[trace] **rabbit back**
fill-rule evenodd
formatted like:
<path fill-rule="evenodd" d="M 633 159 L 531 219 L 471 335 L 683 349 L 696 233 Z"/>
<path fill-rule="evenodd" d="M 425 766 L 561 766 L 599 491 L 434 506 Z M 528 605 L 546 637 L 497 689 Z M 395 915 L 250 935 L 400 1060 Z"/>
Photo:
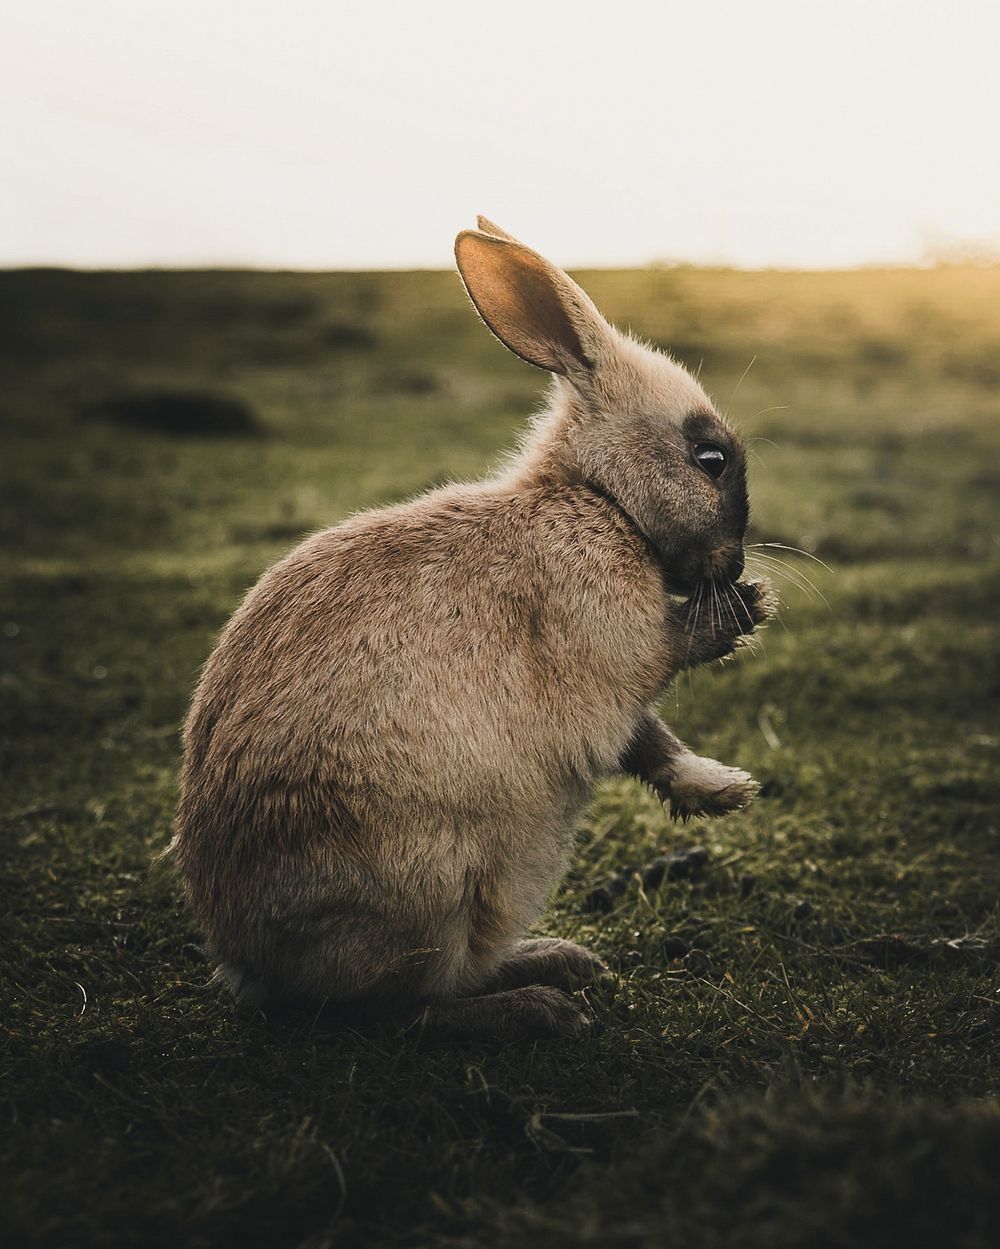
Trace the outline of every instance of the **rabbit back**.
<path fill-rule="evenodd" d="M 520 489 L 487 483 L 446 488 L 395 508 L 368 513 L 312 537 L 266 573 L 228 624 L 197 689 L 185 734 L 186 756 L 174 852 L 215 956 L 244 975 L 303 995 L 347 998 L 376 992 L 451 993 L 475 982 L 536 915 L 569 854 L 573 823 L 596 775 L 615 764 L 643 707 L 662 687 L 667 664 L 663 582 L 643 540 L 600 496 L 579 487 Z"/>

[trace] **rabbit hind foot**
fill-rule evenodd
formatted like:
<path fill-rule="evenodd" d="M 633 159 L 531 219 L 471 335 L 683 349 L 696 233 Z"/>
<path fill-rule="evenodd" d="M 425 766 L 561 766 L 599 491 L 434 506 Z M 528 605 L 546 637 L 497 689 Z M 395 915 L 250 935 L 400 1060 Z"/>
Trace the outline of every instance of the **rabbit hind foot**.
<path fill-rule="evenodd" d="M 439 1038 L 488 1038 L 504 1040 L 527 1040 L 574 1036 L 586 1030 L 591 1023 L 570 996 L 554 986 L 535 984 L 503 991 L 436 1003 L 425 1007 L 418 1024 L 423 1033 Z"/>

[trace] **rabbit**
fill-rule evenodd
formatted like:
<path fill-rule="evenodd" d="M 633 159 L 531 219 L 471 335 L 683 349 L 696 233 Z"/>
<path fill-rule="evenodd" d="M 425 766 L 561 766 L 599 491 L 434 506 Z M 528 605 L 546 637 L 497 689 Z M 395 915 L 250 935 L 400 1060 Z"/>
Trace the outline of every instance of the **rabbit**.
<path fill-rule="evenodd" d="M 454 254 L 467 291 L 486 326 L 515 354 L 552 375 L 550 401 L 515 457 L 492 479 L 444 486 L 401 504 L 363 512 L 309 538 L 262 575 L 226 626 L 200 678 L 184 731 L 184 762 L 172 853 L 219 977 L 250 1004 L 288 1000 L 401 1012 L 446 1035 L 515 1038 L 570 1035 L 590 1022 L 569 992 L 607 977 L 599 957 L 565 939 L 524 937 L 568 864 L 577 819 L 597 778 L 627 772 L 648 783 L 676 817 L 726 814 L 748 804 L 757 787 L 748 773 L 693 754 L 658 717 L 652 706 L 680 669 L 721 658 L 741 646 L 775 608 L 769 582 L 742 579 L 748 510 L 743 446 L 694 378 L 673 359 L 616 330 L 568 275 L 483 217 L 458 235 Z"/>

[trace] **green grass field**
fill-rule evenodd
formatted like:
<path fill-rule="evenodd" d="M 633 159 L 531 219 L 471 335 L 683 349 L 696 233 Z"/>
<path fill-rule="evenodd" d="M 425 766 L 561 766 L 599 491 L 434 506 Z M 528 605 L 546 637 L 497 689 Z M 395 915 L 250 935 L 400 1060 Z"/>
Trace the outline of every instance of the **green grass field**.
<path fill-rule="evenodd" d="M 943 269 L 814 274 L 676 270 L 586 273 L 581 279 L 611 318 L 676 351 L 752 439 L 753 540 L 805 548 L 831 567 L 789 555 L 782 618 L 764 633 L 759 654 L 685 676 L 663 701 L 664 716 L 696 749 L 755 771 L 765 790 L 754 807 L 725 821 L 674 826 L 648 792 L 621 778 L 601 785 L 581 826 L 578 854 L 540 929 L 590 943 L 619 973 L 615 988 L 588 995 L 595 1028 L 578 1042 L 440 1047 L 413 1033 L 342 1031 L 316 1018 L 244 1016 L 214 989 L 170 871 L 151 862 L 169 838 L 179 756 L 178 723 L 216 632 L 259 573 L 307 531 L 453 477 L 479 476 L 513 443 L 545 378 L 508 355 L 476 321 L 453 274 L 1 273 L 0 645 L 3 1073 L 0 1234 L 6 1246 L 454 1247 L 689 1246 L 711 1249 L 925 1245 L 992 1247 L 1000 1242 L 1000 860 L 997 602 L 1000 585 L 1000 269 Z M 589 909 L 588 894 L 621 868 L 688 845 L 708 850 L 702 873 L 646 890 L 634 878 L 607 911 Z M 194 409 L 194 431 L 157 394 L 163 390 L 239 400 L 245 407 Z"/>

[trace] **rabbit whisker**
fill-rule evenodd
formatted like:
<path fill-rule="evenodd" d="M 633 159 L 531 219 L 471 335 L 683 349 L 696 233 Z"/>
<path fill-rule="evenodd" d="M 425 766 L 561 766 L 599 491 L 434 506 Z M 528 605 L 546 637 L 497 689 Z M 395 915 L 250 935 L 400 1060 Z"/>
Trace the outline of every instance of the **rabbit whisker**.
<path fill-rule="evenodd" d="M 746 377 L 757 360 L 757 354 L 755 353 L 738 380 L 730 397 L 730 403 L 732 402 Z"/>
<path fill-rule="evenodd" d="M 803 556 L 812 560 L 820 565 L 826 570 L 835 574 L 836 570 L 812 553 L 800 548 L 782 543 L 769 542 L 763 543 L 750 544 L 755 549 L 766 548 L 779 549 Z"/>
<path fill-rule="evenodd" d="M 700 617 L 704 583 L 699 581 L 693 601 L 694 614 L 692 619 L 689 616 L 689 632 L 688 657 L 690 654 L 690 650 Z"/>
<path fill-rule="evenodd" d="M 758 649 L 763 649 L 763 640 L 755 634 L 752 617 L 741 599 L 734 595 L 732 588 L 726 584 L 723 588 L 725 604 L 735 629 L 742 630 L 746 625 L 750 625 L 750 632 L 742 633 L 744 647 L 750 650 L 752 654 L 757 654 Z M 740 616 L 744 618 L 742 622 Z"/>
<path fill-rule="evenodd" d="M 775 576 L 784 575 L 784 573 L 765 564 L 754 564 L 755 555 L 749 554 L 746 563 L 747 570 L 753 575 L 766 576 Z M 783 630 L 787 632 L 787 626 L 784 620 L 782 603 L 779 599 L 771 618 L 779 624 Z"/>
<path fill-rule="evenodd" d="M 699 582 L 694 595 L 690 602 L 693 609 L 693 615 L 689 612 L 685 628 L 689 635 L 685 656 L 684 668 L 689 692 L 694 693 L 694 684 L 691 672 L 690 659 L 691 650 L 700 618 L 703 600 L 704 582 Z M 675 697 L 679 707 L 679 691 L 675 689 Z"/>
<path fill-rule="evenodd" d="M 796 568 L 774 561 L 774 557 L 758 554 L 756 557 L 762 564 L 768 575 L 782 578 L 791 584 L 802 590 L 811 598 L 822 597 L 817 587 Z"/>
<path fill-rule="evenodd" d="M 783 575 L 801 588 L 808 594 L 817 596 L 829 608 L 829 602 L 809 576 L 800 569 L 776 556 L 756 551 L 756 558 L 767 561 L 770 568 L 774 575 Z"/>
<path fill-rule="evenodd" d="M 721 630 L 722 624 L 721 614 L 718 609 L 717 592 L 716 587 L 714 582 L 710 581 L 708 584 L 710 593 L 709 598 L 712 614 L 712 635 L 714 640 L 717 632 L 716 623 L 718 623 L 718 629 Z"/>

